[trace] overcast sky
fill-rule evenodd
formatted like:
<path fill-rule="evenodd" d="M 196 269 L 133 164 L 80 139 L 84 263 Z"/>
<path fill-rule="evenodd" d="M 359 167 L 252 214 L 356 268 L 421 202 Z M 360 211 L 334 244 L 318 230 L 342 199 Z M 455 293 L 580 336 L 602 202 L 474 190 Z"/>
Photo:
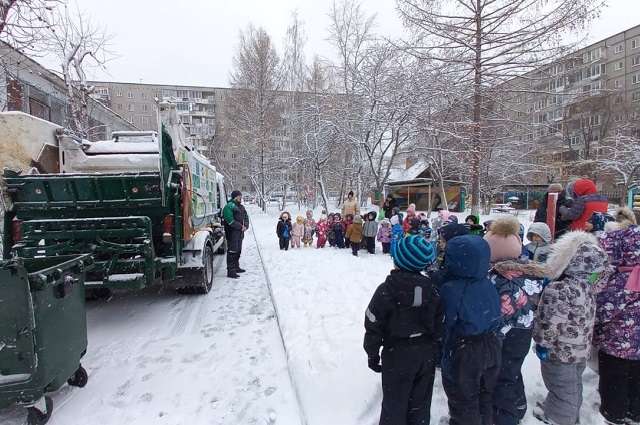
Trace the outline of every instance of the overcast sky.
<path fill-rule="evenodd" d="M 111 49 L 119 56 L 108 63 L 109 75 L 100 72 L 90 77 L 97 80 L 159 84 L 193 85 L 227 87 L 240 30 L 244 30 L 249 23 L 264 27 L 281 52 L 287 27 L 291 24 L 292 11 L 297 9 L 307 35 L 307 61 L 316 54 L 333 59 L 333 50 L 326 40 L 329 23 L 328 13 L 333 0 L 110 0 L 76 0 L 80 10 L 91 16 L 92 23 L 104 25 L 114 34 Z M 599 19 L 593 22 L 589 41 L 594 42 L 640 24 L 640 10 L 637 0 L 609 0 Z M 377 14 L 377 35 L 400 36 L 402 28 L 394 8 L 396 0 L 362 0 L 363 10 Z M 48 67 L 56 67 L 51 62 Z"/>

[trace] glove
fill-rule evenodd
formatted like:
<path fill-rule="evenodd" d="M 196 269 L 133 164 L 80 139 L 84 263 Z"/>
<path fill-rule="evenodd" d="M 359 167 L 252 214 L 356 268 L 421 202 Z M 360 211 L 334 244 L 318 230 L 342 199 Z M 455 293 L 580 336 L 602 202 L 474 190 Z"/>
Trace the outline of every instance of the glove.
<path fill-rule="evenodd" d="M 547 352 L 547 348 L 540 346 L 542 345 L 536 344 L 535 349 L 536 356 L 542 361 L 546 361 L 548 359 Z"/>
<path fill-rule="evenodd" d="M 368 367 L 372 370 L 377 373 L 381 373 L 382 370 L 382 366 L 380 364 L 380 357 L 379 355 L 375 355 L 368 358 Z"/>

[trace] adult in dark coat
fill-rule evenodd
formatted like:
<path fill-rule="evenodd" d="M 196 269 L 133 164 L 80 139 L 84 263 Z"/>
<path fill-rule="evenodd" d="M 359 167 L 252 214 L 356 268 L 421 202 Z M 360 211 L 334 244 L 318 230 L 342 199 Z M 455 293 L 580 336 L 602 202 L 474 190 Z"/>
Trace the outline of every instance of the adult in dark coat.
<path fill-rule="evenodd" d="M 239 278 L 238 274 L 246 271 L 239 266 L 239 260 L 241 253 L 244 234 L 249 225 L 249 221 L 247 212 L 242 204 L 242 193 L 238 190 L 232 191 L 230 200 L 223 209 L 223 217 L 225 221 L 225 233 L 227 240 L 227 252 L 226 256 L 227 262 L 227 276 L 231 278 Z"/>
<path fill-rule="evenodd" d="M 560 212 L 560 207 L 570 208 L 572 203 L 572 199 L 568 197 L 565 191 L 560 183 L 553 183 L 548 186 L 548 190 L 544 195 L 538 208 L 535 213 L 534 222 L 541 222 L 546 223 L 547 215 L 548 197 L 549 193 L 557 193 L 558 197 L 556 207 L 555 227 L 554 234 L 554 240 L 556 240 L 565 233 L 570 230 L 571 220 L 564 220 Z"/>
<path fill-rule="evenodd" d="M 388 194 L 386 199 L 382 207 L 382 208 L 384 212 L 384 216 L 385 218 L 390 219 L 394 214 L 393 210 L 397 205 L 397 203 L 395 199 L 392 194 Z"/>

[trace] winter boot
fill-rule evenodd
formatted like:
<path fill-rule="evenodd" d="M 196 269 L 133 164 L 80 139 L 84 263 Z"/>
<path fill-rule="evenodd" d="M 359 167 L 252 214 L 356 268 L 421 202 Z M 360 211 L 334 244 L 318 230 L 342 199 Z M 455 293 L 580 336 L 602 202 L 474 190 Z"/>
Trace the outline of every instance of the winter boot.
<path fill-rule="evenodd" d="M 236 273 L 237 267 L 238 258 L 238 254 L 237 254 L 233 252 L 227 252 L 227 277 L 232 278 L 239 278 L 240 276 Z"/>
<path fill-rule="evenodd" d="M 242 273 L 246 272 L 246 270 L 239 267 L 237 267 L 235 271 L 237 272 L 235 273 Z"/>

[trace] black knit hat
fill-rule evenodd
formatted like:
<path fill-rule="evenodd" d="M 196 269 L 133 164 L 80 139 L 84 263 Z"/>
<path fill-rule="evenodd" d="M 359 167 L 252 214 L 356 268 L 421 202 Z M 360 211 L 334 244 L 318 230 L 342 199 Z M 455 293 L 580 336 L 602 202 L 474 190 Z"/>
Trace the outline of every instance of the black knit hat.
<path fill-rule="evenodd" d="M 408 271 L 422 271 L 429 265 L 435 256 L 434 251 L 430 243 L 420 236 L 413 235 L 398 239 L 394 249 L 394 261 L 398 268 Z"/>
<path fill-rule="evenodd" d="M 465 226 L 461 224 L 448 224 L 450 225 L 443 226 L 440 230 L 440 234 L 441 238 L 447 241 L 455 237 L 469 234 L 469 229 Z"/>
<path fill-rule="evenodd" d="M 235 199 L 237 196 L 241 196 L 242 195 L 241 191 L 237 190 L 234 190 L 231 192 L 230 199 Z"/>

